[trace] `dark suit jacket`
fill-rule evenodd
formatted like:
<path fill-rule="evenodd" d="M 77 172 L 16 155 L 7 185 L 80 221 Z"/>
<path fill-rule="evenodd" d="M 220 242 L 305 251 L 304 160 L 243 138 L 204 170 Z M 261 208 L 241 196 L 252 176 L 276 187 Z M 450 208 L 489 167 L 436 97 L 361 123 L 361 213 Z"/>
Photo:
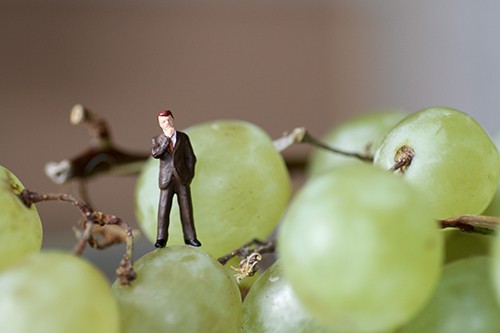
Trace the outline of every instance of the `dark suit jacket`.
<path fill-rule="evenodd" d="M 159 185 L 160 189 L 166 189 L 170 183 L 173 177 L 177 177 L 183 185 L 189 185 L 194 177 L 194 173 L 196 160 L 189 138 L 185 133 L 178 131 L 176 133 L 176 142 L 173 154 L 170 153 L 169 148 L 170 138 L 166 136 L 162 133 L 152 139 L 152 156 L 160 160 Z"/>

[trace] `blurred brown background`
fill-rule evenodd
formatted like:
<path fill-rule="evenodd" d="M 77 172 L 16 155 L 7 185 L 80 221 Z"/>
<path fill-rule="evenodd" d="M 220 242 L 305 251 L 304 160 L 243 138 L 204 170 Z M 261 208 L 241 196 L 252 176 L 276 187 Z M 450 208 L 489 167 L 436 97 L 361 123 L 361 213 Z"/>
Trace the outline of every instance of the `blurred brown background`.
<path fill-rule="evenodd" d="M 355 114 L 385 107 L 403 108 L 411 111 L 434 105 L 451 106 L 471 114 L 491 132 L 500 131 L 500 3 L 495 1 L 420 1 L 416 2 L 343 0 L 321 1 L 250 0 L 230 1 L 91 0 L 59 1 L 0 0 L 0 163 L 13 171 L 27 187 L 43 192 L 71 192 L 72 186 L 59 187 L 47 179 L 43 170 L 45 163 L 71 157 L 87 147 L 88 136 L 84 127 L 69 124 L 69 111 L 74 104 L 80 103 L 108 118 L 117 145 L 139 151 L 149 151 L 150 137 L 158 132 L 156 113 L 165 107 L 174 110 L 178 128 L 217 118 L 243 119 L 256 123 L 275 138 L 297 126 L 304 126 L 319 137 L 336 123 Z M 96 206 L 105 212 L 117 215 L 134 224 L 134 178 L 102 177 L 90 183 L 90 192 Z M 38 204 L 45 228 L 45 247 L 71 248 L 73 240 L 71 227 L 79 216 L 71 206 L 58 203 Z M 287 152 L 287 156 L 306 156 L 308 148 L 298 147 Z M 138 251 L 148 251 L 152 246 L 143 242 Z"/>

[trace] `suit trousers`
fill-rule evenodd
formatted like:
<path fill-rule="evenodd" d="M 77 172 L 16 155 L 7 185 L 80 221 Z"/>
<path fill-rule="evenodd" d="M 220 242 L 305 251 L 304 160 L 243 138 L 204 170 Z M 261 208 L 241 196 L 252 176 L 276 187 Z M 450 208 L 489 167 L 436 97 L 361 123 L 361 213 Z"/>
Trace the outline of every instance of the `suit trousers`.
<path fill-rule="evenodd" d="M 168 240 L 168 231 L 170 220 L 170 212 L 174 195 L 176 193 L 180 211 L 180 215 L 184 237 L 185 240 L 191 240 L 196 239 L 196 234 L 194 225 L 193 210 L 191 197 L 190 186 L 182 184 L 178 178 L 173 177 L 167 187 L 160 190 L 160 196 L 158 214 L 158 222 L 157 239 Z"/>

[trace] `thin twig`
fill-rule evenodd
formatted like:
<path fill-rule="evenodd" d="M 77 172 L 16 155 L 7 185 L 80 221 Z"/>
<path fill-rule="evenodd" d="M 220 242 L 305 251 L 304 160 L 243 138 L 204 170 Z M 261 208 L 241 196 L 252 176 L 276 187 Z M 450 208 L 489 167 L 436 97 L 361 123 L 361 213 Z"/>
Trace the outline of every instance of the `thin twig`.
<path fill-rule="evenodd" d="M 83 226 L 83 231 L 79 237 L 78 241 L 74 248 L 74 253 L 78 255 L 82 254 L 87 243 L 92 247 L 100 249 L 105 248 L 116 243 L 126 243 L 126 249 L 119 267 L 116 271 L 116 273 L 121 285 L 128 285 L 135 279 L 136 275 L 132 267 L 133 237 L 132 230 L 129 225 L 116 216 L 105 214 L 101 212 L 95 211 L 88 205 L 84 201 L 80 200 L 69 194 L 42 194 L 26 189 L 24 189 L 19 196 L 23 203 L 28 207 L 34 203 L 46 201 L 60 201 L 69 203 L 76 207 L 84 219 Z M 125 236 L 120 237 L 115 233 L 108 231 L 105 226 L 117 225 L 124 230 Z M 104 242 L 99 242 L 92 236 L 96 230 L 104 236 Z"/>
<path fill-rule="evenodd" d="M 373 156 L 366 155 L 353 152 L 348 152 L 329 146 L 313 137 L 306 132 L 306 133 L 303 140 L 304 143 L 309 143 L 319 148 L 320 148 L 324 149 L 333 153 L 339 154 L 344 156 L 356 158 L 362 161 L 369 162 L 373 162 Z"/>
<path fill-rule="evenodd" d="M 442 228 L 457 228 L 463 231 L 468 232 L 490 235 L 495 233 L 497 226 L 500 225 L 500 217 L 480 215 L 464 215 L 441 220 L 439 222 Z"/>
<path fill-rule="evenodd" d="M 262 241 L 258 239 L 254 239 L 249 242 L 222 257 L 218 258 L 218 260 L 223 266 L 231 259 L 237 256 L 244 258 L 248 257 L 252 253 L 256 252 L 261 254 L 268 253 L 273 253 L 275 250 L 276 241 L 275 239 L 268 241 Z"/>
<path fill-rule="evenodd" d="M 329 151 L 333 153 L 342 155 L 344 156 L 356 158 L 366 162 L 373 162 L 373 156 L 366 155 L 353 152 L 344 151 L 338 148 L 332 147 L 310 135 L 305 128 L 299 127 L 294 129 L 291 133 L 286 133 L 281 137 L 273 141 L 275 148 L 280 152 L 282 152 L 294 144 L 301 143 L 305 143 L 310 144 L 316 147 Z"/>
<path fill-rule="evenodd" d="M 90 137 L 89 148 L 82 152 L 71 158 L 65 159 L 60 162 L 50 162 L 45 165 L 45 174 L 53 181 L 58 184 L 63 184 L 73 180 L 84 181 L 97 175 L 103 174 L 129 175 L 138 173 L 149 156 L 149 154 L 143 153 L 134 153 L 122 150 L 116 147 L 111 138 L 110 130 L 108 124 L 101 116 L 78 104 L 73 107 L 70 118 L 71 122 L 75 125 L 83 124 L 87 129 Z M 85 186 L 82 182 L 81 186 Z"/>
<path fill-rule="evenodd" d="M 238 267 L 231 267 L 236 272 L 235 277 L 238 283 L 245 278 L 253 276 L 258 271 L 258 264 L 262 259 L 262 254 L 269 253 L 274 253 L 276 246 L 276 240 L 274 239 L 267 241 L 262 241 L 258 239 L 254 239 L 239 248 L 218 259 L 219 262 L 224 265 L 231 259 L 237 256 L 243 259 L 240 262 Z"/>

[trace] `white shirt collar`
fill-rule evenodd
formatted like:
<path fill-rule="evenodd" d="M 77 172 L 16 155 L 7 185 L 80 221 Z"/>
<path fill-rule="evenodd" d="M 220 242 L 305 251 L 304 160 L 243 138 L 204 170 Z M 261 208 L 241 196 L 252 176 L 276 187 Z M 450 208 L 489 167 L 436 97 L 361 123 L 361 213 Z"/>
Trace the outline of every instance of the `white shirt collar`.
<path fill-rule="evenodd" d="M 175 146 L 177 138 L 177 132 L 178 131 L 174 130 L 174 133 L 171 138 L 173 145 Z M 165 133 L 163 134 L 168 137 Z"/>

